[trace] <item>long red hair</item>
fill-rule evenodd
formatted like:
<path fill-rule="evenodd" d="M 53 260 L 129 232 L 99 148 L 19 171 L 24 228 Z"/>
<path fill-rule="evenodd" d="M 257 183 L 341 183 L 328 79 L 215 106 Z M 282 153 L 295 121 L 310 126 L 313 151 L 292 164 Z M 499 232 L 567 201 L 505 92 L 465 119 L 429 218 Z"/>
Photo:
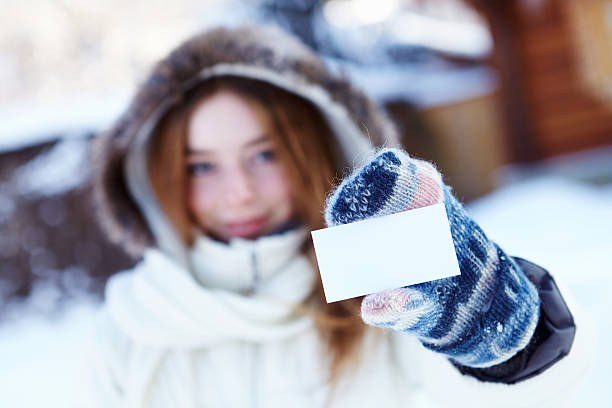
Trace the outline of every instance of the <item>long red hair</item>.
<path fill-rule="evenodd" d="M 301 221 L 312 230 L 324 227 L 323 211 L 326 197 L 344 170 L 345 163 L 335 137 L 320 112 L 308 101 L 270 84 L 256 80 L 237 77 L 223 76 L 207 80 L 184 96 L 184 100 L 167 114 L 158 125 L 149 160 L 149 174 L 156 194 L 164 210 L 186 244 L 191 245 L 193 241 L 192 228 L 194 221 L 189 214 L 186 202 L 187 181 L 185 151 L 187 123 L 195 107 L 205 99 L 222 90 L 230 91 L 243 97 L 249 104 L 255 104 L 266 117 L 265 122 L 271 124 L 270 135 L 280 161 L 294 190 Z M 319 280 L 319 286 L 308 305 L 298 305 L 296 310 L 314 317 L 320 335 L 324 340 L 331 354 L 330 365 L 330 380 L 335 380 L 345 362 L 350 360 L 351 353 L 362 337 L 365 327 L 359 316 L 361 297 L 330 304 L 325 303 L 323 290 Z M 303 249 L 312 261 L 313 271 L 317 271 L 312 243 L 309 239 Z"/>

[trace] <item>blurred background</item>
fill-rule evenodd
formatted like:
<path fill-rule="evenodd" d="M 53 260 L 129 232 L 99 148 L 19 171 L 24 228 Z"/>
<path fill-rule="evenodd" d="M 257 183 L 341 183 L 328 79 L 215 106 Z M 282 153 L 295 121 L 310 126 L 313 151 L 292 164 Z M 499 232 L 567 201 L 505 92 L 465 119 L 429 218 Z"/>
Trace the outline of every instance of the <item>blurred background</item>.
<path fill-rule="evenodd" d="M 0 400 L 16 406 L 68 406 L 78 373 L 78 355 L 91 331 L 91 318 L 102 299 L 104 283 L 110 275 L 135 263 L 106 241 L 92 219 L 89 143 L 124 110 L 134 89 L 146 75 L 150 66 L 186 37 L 206 27 L 251 22 L 272 22 L 294 32 L 331 64 L 338 65 L 388 111 L 399 127 L 405 147 L 412 155 L 434 161 L 485 231 L 509 253 L 537 262 L 565 282 L 598 328 L 598 362 L 576 396 L 574 406 L 612 406 L 609 368 L 612 364 L 612 299 L 612 157 L 612 0 L 513 0 L 178 0 L 172 1 L 4 0 L 0 21 L 0 169 L 0 382 L 3 390 Z"/>

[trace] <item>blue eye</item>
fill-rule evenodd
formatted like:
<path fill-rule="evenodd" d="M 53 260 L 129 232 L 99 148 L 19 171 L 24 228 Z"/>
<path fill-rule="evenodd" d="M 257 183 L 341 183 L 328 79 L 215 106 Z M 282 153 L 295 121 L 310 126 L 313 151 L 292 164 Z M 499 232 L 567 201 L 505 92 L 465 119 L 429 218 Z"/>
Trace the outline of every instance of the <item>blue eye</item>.
<path fill-rule="evenodd" d="M 275 161 L 276 159 L 276 153 L 272 150 L 265 150 L 260 152 L 255 155 L 255 161 L 258 162 L 268 162 Z"/>
<path fill-rule="evenodd" d="M 195 175 L 202 174 L 210 173 L 214 168 L 214 167 L 211 163 L 201 162 L 202 163 L 198 163 L 188 164 L 187 169 L 189 174 Z"/>

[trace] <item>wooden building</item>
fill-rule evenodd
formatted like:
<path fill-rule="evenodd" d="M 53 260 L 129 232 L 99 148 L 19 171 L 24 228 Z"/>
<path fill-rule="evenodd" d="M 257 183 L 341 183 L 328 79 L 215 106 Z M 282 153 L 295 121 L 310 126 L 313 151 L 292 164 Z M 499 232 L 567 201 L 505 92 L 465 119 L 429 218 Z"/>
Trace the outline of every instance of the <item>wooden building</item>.
<path fill-rule="evenodd" d="M 488 21 L 494 41 L 494 64 L 500 72 L 502 113 L 512 162 L 526 162 L 572 152 L 612 144 L 612 30 L 612 0 L 585 0 L 575 1 L 553 0 L 468 0 Z"/>

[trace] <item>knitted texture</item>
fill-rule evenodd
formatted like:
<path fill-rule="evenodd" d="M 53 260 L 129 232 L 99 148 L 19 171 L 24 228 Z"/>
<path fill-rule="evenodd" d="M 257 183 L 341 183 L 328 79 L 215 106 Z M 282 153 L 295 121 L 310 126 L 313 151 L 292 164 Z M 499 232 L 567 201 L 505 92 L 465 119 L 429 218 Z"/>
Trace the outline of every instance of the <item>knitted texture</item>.
<path fill-rule="evenodd" d="M 481 228 L 469 217 L 461 203 L 453 195 L 450 187 L 443 183 L 441 175 L 431 163 L 413 158 L 399 149 L 383 149 L 368 163 L 345 180 L 328 199 L 325 214 L 327 225 L 333 226 L 422 207 L 444 202 L 461 275 L 368 295 L 363 300 L 361 310 L 362 319 L 367 324 L 415 334 L 427 348 L 445 354 L 461 365 L 473 367 L 487 367 L 501 363 L 509 359 L 529 343 L 539 319 L 539 297 L 536 289 L 512 258 L 505 254 L 499 246 L 487 238 Z M 406 265 L 406 272 L 410 274 L 410 265 Z"/>

